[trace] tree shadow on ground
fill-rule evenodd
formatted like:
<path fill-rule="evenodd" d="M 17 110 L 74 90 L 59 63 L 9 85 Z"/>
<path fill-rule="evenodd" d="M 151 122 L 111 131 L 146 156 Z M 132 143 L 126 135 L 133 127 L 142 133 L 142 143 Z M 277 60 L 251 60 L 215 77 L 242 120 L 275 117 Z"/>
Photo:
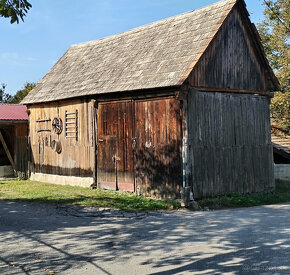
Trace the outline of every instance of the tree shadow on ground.
<path fill-rule="evenodd" d="M 74 217 L 59 211 L 58 206 L 0 201 L 0 273 L 17 274 L 42 274 L 51 270 L 62 274 L 83 266 L 90 266 L 98 274 L 114 274 L 114 267 L 119 266 L 119 274 L 123 274 L 127 268 L 130 275 L 130 267 L 128 263 L 133 261 L 141 272 L 149 274 L 203 273 L 208 274 L 223 274 L 227 272 L 234 274 L 246 273 L 269 274 L 289 274 L 290 268 L 290 225 L 289 204 L 228 210 L 201 212 L 178 211 L 149 214 L 142 219 L 109 217 Z"/>

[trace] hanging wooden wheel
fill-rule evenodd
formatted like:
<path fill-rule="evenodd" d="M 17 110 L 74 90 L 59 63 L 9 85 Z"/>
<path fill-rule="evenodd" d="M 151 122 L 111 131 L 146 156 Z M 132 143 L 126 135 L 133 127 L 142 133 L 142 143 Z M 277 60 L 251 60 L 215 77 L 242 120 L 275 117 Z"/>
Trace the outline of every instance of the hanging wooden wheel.
<path fill-rule="evenodd" d="M 55 117 L 52 122 L 52 127 L 55 133 L 59 134 L 58 135 L 62 132 L 63 128 L 63 124 L 61 118 L 57 117 Z"/>

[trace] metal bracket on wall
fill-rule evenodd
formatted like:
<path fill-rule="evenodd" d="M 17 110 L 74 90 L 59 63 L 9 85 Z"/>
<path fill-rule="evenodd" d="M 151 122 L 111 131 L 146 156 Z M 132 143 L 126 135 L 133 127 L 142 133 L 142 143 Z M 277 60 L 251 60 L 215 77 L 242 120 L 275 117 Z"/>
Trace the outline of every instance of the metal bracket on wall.
<path fill-rule="evenodd" d="M 74 139 L 78 140 L 78 110 L 74 111 L 76 112 L 69 112 L 65 111 L 65 137 L 68 138 L 76 138 Z"/>
<path fill-rule="evenodd" d="M 45 118 L 44 119 L 40 119 L 36 120 L 37 126 L 38 124 L 36 131 L 38 132 L 36 133 L 43 132 L 51 132 L 50 128 L 49 130 L 49 124 L 47 123 L 51 121 L 51 119 Z"/>

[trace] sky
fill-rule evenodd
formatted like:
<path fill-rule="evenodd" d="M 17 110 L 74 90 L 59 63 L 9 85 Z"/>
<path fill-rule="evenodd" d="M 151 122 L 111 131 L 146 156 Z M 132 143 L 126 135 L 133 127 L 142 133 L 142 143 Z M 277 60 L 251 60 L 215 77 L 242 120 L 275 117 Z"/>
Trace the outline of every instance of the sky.
<path fill-rule="evenodd" d="M 39 82 L 71 45 L 101 38 L 111 35 L 126 31 L 133 28 L 198 8 L 217 2 L 217 0 L 101 0 L 30 0 L 32 7 L 25 19 L 18 24 L 11 24 L 7 18 L 0 17 L 0 84 L 4 82 L 7 86 L 5 91 L 13 95 L 19 90 L 23 88 L 26 82 Z M 263 19 L 263 11 L 262 0 L 245 0 L 252 21 L 256 24 Z"/>

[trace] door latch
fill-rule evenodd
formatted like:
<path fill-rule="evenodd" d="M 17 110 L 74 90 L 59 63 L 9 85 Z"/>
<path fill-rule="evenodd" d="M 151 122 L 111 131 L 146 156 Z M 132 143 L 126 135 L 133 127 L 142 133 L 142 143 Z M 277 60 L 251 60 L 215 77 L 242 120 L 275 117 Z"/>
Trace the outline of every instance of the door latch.
<path fill-rule="evenodd" d="M 133 138 L 132 139 L 132 146 L 133 150 L 136 149 L 137 142 L 137 138 L 135 137 Z"/>
<path fill-rule="evenodd" d="M 113 163 L 117 163 L 115 162 L 120 160 L 120 157 L 118 157 L 115 155 L 113 155 L 112 159 Z"/>

